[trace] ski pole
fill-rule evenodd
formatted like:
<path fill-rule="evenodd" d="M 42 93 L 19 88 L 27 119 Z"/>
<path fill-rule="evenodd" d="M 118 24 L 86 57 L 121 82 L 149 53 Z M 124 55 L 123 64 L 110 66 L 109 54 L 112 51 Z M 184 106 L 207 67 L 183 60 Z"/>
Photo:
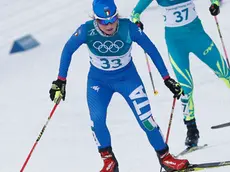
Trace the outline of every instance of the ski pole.
<path fill-rule="evenodd" d="M 148 70 L 150 78 L 154 93 L 155 96 L 156 94 L 157 96 L 158 92 L 155 87 L 152 75 L 150 66 L 147 54 L 148 53 L 144 52 L 145 54 L 147 66 L 148 66 Z"/>
<path fill-rule="evenodd" d="M 217 129 L 226 127 L 230 126 L 230 122 L 226 123 L 225 123 L 217 125 L 211 127 L 211 129 Z"/>
<path fill-rule="evenodd" d="M 225 46 L 224 42 L 220 29 L 218 20 L 216 16 L 214 16 L 215 22 L 217 26 L 217 28 L 221 41 L 224 52 L 228 67 L 230 70 L 230 65 L 228 56 Z"/>
<path fill-rule="evenodd" d="M 176 96 L 173 100 L 173 102 L 170 116 L 168 126 L 166 137 L 166 145 L 168 143 L 170 131 L 173 117 L 175 106 L 177 97 L 176 99 Z M 163 168 L 161 165 L 160 172 L 162 172 L 162 168 Z"/>
<path fill-rule="evenodd" d="M 168 143 L 170 131 L 173 117 L 174 109 L 175 109 L 176 99 L 178 98 L 174 98 L 173 101 L 171 112 L 169 121 L 168 128 L 166 136 L 166 143 Z"/>
<path fill-rule="evenodd" d="M 32 148 L 25 161 L 20 171 L 21 172 L 23 172 L 25 167 L 26 167 L 27 164 L 35 148 L 42 136 L 49 122 L 57 107 L 60 102 L 62 97 L 60 96 L 57 101 L 57 104 L 56 102 L 52 110 L 53 111 L 51 111 L 47 121 L 46 122 L 41 131 Z"/>

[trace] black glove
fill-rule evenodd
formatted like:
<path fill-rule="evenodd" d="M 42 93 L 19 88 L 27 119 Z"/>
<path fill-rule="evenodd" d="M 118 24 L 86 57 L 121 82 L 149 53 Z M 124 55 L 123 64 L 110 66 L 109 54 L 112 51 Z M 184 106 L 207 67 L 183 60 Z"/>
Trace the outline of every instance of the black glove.
<path fill-rule="evenodd" d="M 182 88 L 181 88 L 180 84 L 173 79 L 171 78 L 169 78 L 164 81 L 165 84 L 170 90 L 174 95 L 174 99 L 175 98 L 179 99 L 182 93 L 184 95 Z"/>
<path fill-rule="evenodd" d="M 135 23 L 143 32 L 144 27 L 143 23 L 140 21 L 135 22 Z"/>
<path fill-rule="evenodd" d="M 65 100 L 66 90 L 66 79 L 65 81 L 58 79 L 57 80 L 52 82 L 52 86 L 50 90 L 49 89 L 50 99 L 56 103 L 60 103 L 59 102 L 61 99 L 62 97 L 63 101 Z"/>
<path fill-rule="evenodd" d="M 209 10 L 211 14 L 211 15 L 216 16 L 220 13 L 220 7 L 216 4 L 212 4 L 209 9 Z"/>
<path fill-rule="evenodd" d="M 140 21 L 140 14 L 139 13 L 135 13 L 135 11 L 133 11 L 131 15 L 131 21 L 134 23 L 142 30 L 144 29 L 143 23 Z"/>

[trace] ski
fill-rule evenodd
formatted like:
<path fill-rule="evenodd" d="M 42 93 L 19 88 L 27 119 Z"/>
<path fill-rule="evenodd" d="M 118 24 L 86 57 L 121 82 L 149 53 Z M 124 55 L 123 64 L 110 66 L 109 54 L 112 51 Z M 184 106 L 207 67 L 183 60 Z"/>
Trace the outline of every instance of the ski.
<path fill-rule="evenodd" d="M 209 144 L 205 144 L 201 146 L 198 146 L 188 147 L 177 155 L 175 156 L 177 157 L 182 156 L 189 153 L 202 149 L 207 147 L 208 145 Z"/>
<path fill-rule="evenodd" d="M 190 164 L 186 169 L 182 170 L 174 171 L 175 172 L 188 172 L 195 171 L 199 171 L 211 168 L 215 168 L 227 166 L 230 166 L 230 161 L 222 161 L 218 162 L 205 163 L 197 164 Z M 167 171 L 162 171 L 165 172 Z"/>
<path fill-rule="evenodd" d="M 229 122 L 227 123 L 226 123 L 218 125 L 212 126 L 211 129 L 217 129 L 226 127 L 230 126 L 230 122 Z"/>
<path fill-rule="evenodd" d="M 178 172 L 184 172 L 197 171 L 204 170 L 210 168 L 216 168 L 226 166 L 230 166 L 230 161 L 222 161 L 220 162 L 213 162 L 209 163 L 193 164 L 189 165 L 189 167 L 183 170 L 177 171 Z"/>

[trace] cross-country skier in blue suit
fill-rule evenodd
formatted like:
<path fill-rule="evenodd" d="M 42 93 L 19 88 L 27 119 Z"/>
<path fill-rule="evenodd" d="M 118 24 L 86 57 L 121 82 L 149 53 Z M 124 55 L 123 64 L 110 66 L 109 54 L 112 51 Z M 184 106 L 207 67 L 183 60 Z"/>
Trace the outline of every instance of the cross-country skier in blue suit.
<path fill-rule="evenodd" d="M 132 110 L 139 124 L 146 134 L 150 143 L 157 153 L 161 165 L 168 171 L 180 170 L 186 168 L 189 163 L 188 160 L 183 160 L 177 159 L 171 156 L 167 145 L 164 140 L 159 127 L 154 120 L 147 95 L 143 84 L 139 76 L 132 60 L 131 50 L 133 41 L 139 44 L 150 57 L 164 80 L 165 84 L 171 91 L 175 97 L 179 98 L 183 91 L 178 83 L 170 77 L 160 54 L 157 49 L 144 32 L 128 19 L 123 19 L 119 18 L 116 6 L 113 0 L 95 0 L 93 3 L 94 19 L 82 24 L 70 38 L 64 47 L 61 57 L 58 79 L 52 83 L 52 87 L 50 90 L 50 97 L 55 103 L 61 96 L 65 101 L 65 91 L 67 74 L 73 53 L 83 44 L 88 45 L 91 66 L 88 74 L 87 93 L 87 99 L 92 125 L 92 131 L 101 156 L 104 161 L 104 166 L 101 172 L 118 172 L 118 163 L 112 150 L 110 134 L 106 124 L 107 109 L 111 99 L 112 95 L 116 92 L 120 93 L 125 99 Z"/>
<path fill-rule="evenodd" d="M 184 121 L 187 127 L 187 136 L 185 140 L 185 145 L 189 147 L 198 145 L 199 134 L 199 130 L 197 128 L 195 117 L 193 97 L 193 83 L 192 76 L 190 71 L 189 62 L 189 53 L 193 53 L 202 61 L 213 70 L 216 75 L 225 82 L 230 89 L 230 72 L 227 66 L 225 61 L 219 52 L 216 46 L 210 37 L 205 32 L 195 10 L 195 6 L 192 0 L 156 0 L 162 10 L 164 19 L 165 27 L 165 36 L 166 42 L 168 49 L 170 61 L 174 70 L 176 76 L 183 89 L 185 94 L 181 97 L 182 109 L 183 109 Z M 143 29 L 143 25 L 140 20 L 140 15 L 150 4 L 153 0 L 139 0 L 138 4 L 137 4 L 132 13 L 131 17 L 133 22 Z M 220 5 L 218 0 L 212 0 L 212 3 L 209 9 L 212 15 L 216 16 L 220 13 L 219 5 Z"/>

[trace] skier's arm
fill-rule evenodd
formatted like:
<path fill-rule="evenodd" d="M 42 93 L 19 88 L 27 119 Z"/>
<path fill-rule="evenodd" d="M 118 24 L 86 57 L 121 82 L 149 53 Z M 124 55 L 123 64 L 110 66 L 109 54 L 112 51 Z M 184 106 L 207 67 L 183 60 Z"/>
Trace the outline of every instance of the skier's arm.
<path fill-rule="evenodd" d="M 137 13 L 141 14 L 150 4 L 152 1 L 153 0 L 139 0 L 133 11 L 136 13 Z"/>
<path fill-rule="evenodd" d="M 211 0 L 211 3 L 214 4 L 215 4 L 219 6 L 220 5 L 220 1 L 218 0 Z"/>
<path fill-rule="evenodd" d="M 136 42 L 137 44 L 141 46 L 144 50 L 151 58 L 151 59 L 155 65 L 161 75 L 163 79 L 165 79 L 169 78 L 169 74 L 161 56 L 159 52 L 155 46 L 143 31 L 134 24 L 135 23 L 130 22 L 130 34 L 132 41 Z"/>
<path fill-rule="evenodd" d="M 68 67 L 69 68 L 73 53 L 84 43 L 85 43 L 86 39 L 86 27 L 83 23 L 77 30 L 70 38 L 65 45 L 62 52 L 61 57 L 59 71 L 58 78 L 62 80 L 66 80 L 67 75 L 68 71 Z"/>
<path fill-rule="evenodd" d="M 143 11 L 149 6 L 152 1 L 153 0 L 139 0 L 137 4 L 133 10 L 131 15 L 131 19 L 133 23 L 136 23 L 140 21 L 140 16 Z"/>

